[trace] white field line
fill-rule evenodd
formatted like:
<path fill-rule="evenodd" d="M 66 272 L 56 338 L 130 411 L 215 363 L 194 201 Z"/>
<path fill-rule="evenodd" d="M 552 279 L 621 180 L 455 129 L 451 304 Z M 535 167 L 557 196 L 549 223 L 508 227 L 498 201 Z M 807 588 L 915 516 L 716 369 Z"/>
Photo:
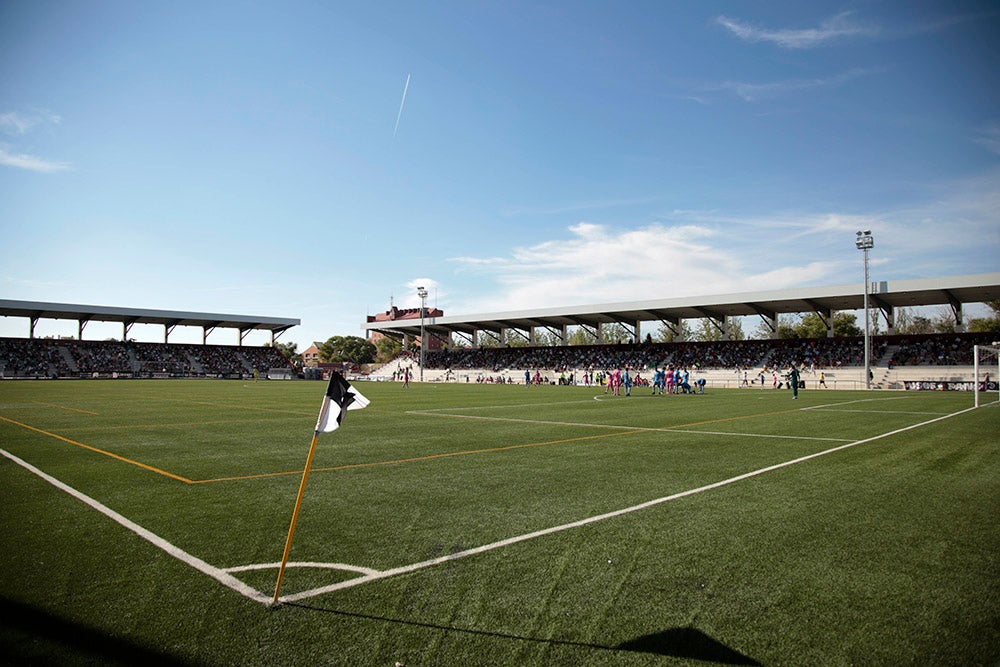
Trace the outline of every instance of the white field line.
<path fill-rule="evenodd" d="M 294 602 L 367 583 L 413 572 L 448 562 L 498 549 L 533 539 L 584 526 L 631 513 L 685 497 L 712 490 L 843 450 L 932 424 L 977 409 L 972 407 L 966 409 L 868 438 L 860 440 L 739 475 L 731 478 L 603 514 L 509 538 L 467 550 L 345 581 L 281 597 L 279 602 Z"/>
<path fill-rule="evenodd" d="M 687 430 L 669 427 L 660 428 L 652 427 L 641 427 L 622 425 L 569 422 L 469 415 L 457 414 L 435 411 L 407 411 L 406 414 L 474 420 L 507 422 L 544 425 L 585 427 L 589 428 L 666 433 L 684 433 L 689 434 L 738 436 L 752 438 L 781 439 L 790 439 L 808 441 L 852 442 L 850 439 L 806 436 L 721 432 L 698 430 Z"/>
<path fill-rule="evenodd" d="M 341 570 L 353 572 L 369 576 L 377 574 L 379 571 L 374 569 L 346 564 L 338 563 L 306 562 L 288 562 L 285 567 L 292 568 L 311 568 Z M 281 565 L 280 561 L 272 563 L 268 563 L 254 564 L 224 568 L 224 572 L 231 573 L 272 569 L 277 571 Z"/>
<path fill-rule="evenodd" d="M 102 514 L 174 557 L 223 584 L 225 586 L 256 602 L 267 604 L 271 603 L 271 597 L 259 592 L 227 573 L 186 552 L 92 498 L 60 481 L 5 450 L 0 449 L 0 454 L 23 468 Z"/>
<path fill-rule="evenodd" d="M 731 478 L 622 509 L 506 539 L 433 559 L 382 571 L 356 566 L 337 564 L 301 563 L 300 567 L 326 567 L 358 572 L 363 575 L 354 579 L 281 597 L 279 602 L 294 602 L 359 585 L 421 570 L 440 564 L 483 553 L 533 539 L 584 526 L 642 510 L 667 502 L 715 489 L 829 454 L 911 430 L 969 412 L 977 408 L 971 407 L 966 409 L 865 439 L 853 442 L 739 475 Z M 225 569 L 215 567 L 177 547 L 92 498 L 69 486 L 1 448 L 1 455 L 102 514 L 169 554 L 251 600 L 266 605 L 272 605 L 271 596 L 260 592 L 234 577 L 229 573 L 273 568 L 279 565 L 270 563 L 242 566 Z M 727 433 L 739 437 L 744 435 Z"/>
<path fill-rule="evenodd" d="M 885 397 L 864 399 L 814 406 L 800 408 L 805 411 L 854 412 L 872 414 L 899 414 L 922 415 L 930 416 L 933 415 L 943 415 L 947 413 L 936 412 L 916 411 L 863 410 L 842 409 L 841 406 L 863 403 L 884 401 L 905 400 L 912 398 L 909 396 L 900 396 L 896 397 Z"/>
<path fill-rule="evenodd" d="M 943 415 L 948 413 L 921 411 L 902 411 L 880 410 L 863 410 L 841 409 L 829 409 L 815 410 L 822 412 L 862 413 L 865 414 L 890 414 L 913 415 L 927 416 L 936 415 Z"/>
<path fill-rule="evenodd" d="M 906 400 L 913 397 L 911 396 L 897 396 L 893 397 L 886 397 L 859 399 L 848 401 L 837 402 L 814 406 L 809 406 L 801 408 L 803 411 L 812 410 L 820 410 L 830 408 L 837 408 L 843 406 L 861 403 Z"/>

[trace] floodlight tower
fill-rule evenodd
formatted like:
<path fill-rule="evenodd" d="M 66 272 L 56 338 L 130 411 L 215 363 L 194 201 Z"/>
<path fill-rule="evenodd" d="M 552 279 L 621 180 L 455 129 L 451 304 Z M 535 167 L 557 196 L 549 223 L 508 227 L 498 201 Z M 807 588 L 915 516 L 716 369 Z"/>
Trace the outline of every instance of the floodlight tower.
<path fill-rule="evenodd" d="M 425 307 L 425 301 L 428 294 L 427 290 L 422 286 L 418 286 L 417 291 L 417 296 L 421 299 L 420 316 L 420 381 L 423 382 L 423 374 L 425 362 L 425 331 L 424 327 Z"/>
<path fill-rule="evenodd" d="M 869 291 L 870 287 L 869 276 L 869 250 L 873 248 L 873 238 L 870 230 L 856 231 L 856 248 L 863 251 L 864 259 L 864 315 L 865 319 L 864 330 L 864 348 L 865 388 L 871 390 L 870 341 Z"/>

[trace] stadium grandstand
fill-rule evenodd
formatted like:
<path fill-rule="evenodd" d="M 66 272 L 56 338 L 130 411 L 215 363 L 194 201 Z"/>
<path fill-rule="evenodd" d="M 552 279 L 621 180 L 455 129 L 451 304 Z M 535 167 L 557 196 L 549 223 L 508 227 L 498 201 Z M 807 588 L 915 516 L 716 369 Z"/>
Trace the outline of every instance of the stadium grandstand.
<path fill-rule="evenodd" d="M 431 381 L 523 383 L 525 370 L 547 383 L 591 383 L 609 369 L 628 366 L 639 373 L 641 384 L 657 367 L 683 369 L 706 380 L 708 387 L 777 386 L 792 363 L 803 370 L 807 386 L 850 389 L 865 388 L 865 337 L 833 337 L 834 313 L 862 309 L 864 294 L 853 285 L 754 293 L 502 313 L 463 317 L 441 317 L 427 312 L 424 318 L 389 321 L 367 321 L 364 328 L 401 339 L 404 344 L 433 337 L 444 342 L 440 349 L 427 349 L 423 377 Z M 969 304 L 1000 300 L 1000 274 L 872 283 L 870 297 L 873 309 L 882 318 L 887 335 L 874 335 L 869 340 L 871 387 L 884 389 L 933 388 L 968 389 L 974 377 L 973 347 L 995 343 L 997 333 L 965 333 L 965 307 Z M 944 305 L 952 315 L 954 333 L 901 335 L 894 332 L 898 308 Z M 657 343 L 641 336 L 641 324 L 655 321 L 679 332 L 682 320 L 698 318 L 710 321 L 723 336 L 721 341 Z M 535 346 L 537 329 L 547 330 L 566 342 L 571 327 L 582 327 L 600 342 L 604 326 L 617 324 L 630 334 L 627 342 L 611 344 Z M 807 339 L 777 338 L 777 314 L 815 313 L 828 325 L 827 337 Z M 775 337 L 765 339 L 725 340 L 729 317 L 759 316 Z M 415 355 L 405 354 L 373 373 L 373 379 L 398 379 L 404 370 L 414 371 L 419 363 Z M 478 347 L 481 331 L 501 340 L 520 335 L 523 346 Z"/>
<path fill-rule="evenodd" d="M 29 338 L 0 338 L 0 378 L 153 378 L 186 377 L 237 378 L 255 377 L 295 378 L 296 370 L 273 343 L 278 335 L 301 323 L 296 319 L 106 307 L 4 300 L 0 300 L 0 316 L 28 318 Z M 36 326 L 41 319 L 71 319 L 77 322 L 79 335 L 75 339 L 35 337 Z M 122 340 L 89 341 L 83 339 L 85 327 L 91 321 L 122 323 Z M 133 324 L 154 324 L 163 326 L 163 343 L 146 343 L 129 340 L 128 335 Z M 202 344 L 172 344 L 168 342 L 170 333 L 178 326 L 196 326 L 202 329 Z M 239 346 L 207 345 L 207 336 L 218 327 L 239 330 Z M 256 330 L 270 331 L 271 347 L 255 347 L 242 345 L 247 333 Z"/>

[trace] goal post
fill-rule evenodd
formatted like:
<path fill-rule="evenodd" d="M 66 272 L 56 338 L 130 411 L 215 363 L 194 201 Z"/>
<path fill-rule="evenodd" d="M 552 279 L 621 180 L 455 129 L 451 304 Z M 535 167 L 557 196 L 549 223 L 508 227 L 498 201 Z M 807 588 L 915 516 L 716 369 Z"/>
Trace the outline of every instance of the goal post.
<path fill-rule="evenodd" d="M 1000 381 L 1000 343 L 995 343 L 991 345 L 974 345 L 974 376 L 973 389 L 975 397 L 975 407 L 979 408 L 982 400 L 987 400 L 991 392 L 998 392 L 997 398 L 1000 402 L 1000 392 L 998 388 Z"/>

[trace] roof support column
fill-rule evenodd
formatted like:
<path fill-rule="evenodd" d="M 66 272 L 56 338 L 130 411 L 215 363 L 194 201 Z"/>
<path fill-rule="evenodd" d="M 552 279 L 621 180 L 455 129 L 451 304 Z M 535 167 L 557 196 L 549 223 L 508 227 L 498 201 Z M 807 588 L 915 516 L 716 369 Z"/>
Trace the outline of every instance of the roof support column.
<path fill-rule="evenodd" d="M 89 320 L 83 319 L 78 319 L 78 334 L 77 339 L 81 341 L 83 340 L 83 332 L 85 327 Z"/>
<path fill-rule="evenodd" d="M 728 340 L 727 316 L 719 313 L 711 311 L 705 308 L 695 307 L 694 309 L 713 325 L 720 333 L 722 337 L 722 340 Z"/>
<path fill-rule="evenodd" d="M 869 297 L 873 305 L 878 308 L 885 320 L 887 325 L 887 333 L 891 335 L 895 334 L 895 310 L 893 306 L 873 293 Z"/>
<path fill-rule="evenodd" d="M 470 334 L 467 332 L 454 331 L 453 335 L 460 337 L 461 340 L 468 343 L 471 348 L 475 348 L 475 334 Z"/>
<path fill-rule="evenodd" d="M 946 291 L 945 293 L 949 301 L 955 321 L 955 328 L 956 332 L 965 332 L 963 306 L 962 302 L 957 299 L 952 292 Z"/>
<path fill-rule="evenodd" d="M 777 323 L 776 317 L 763 314 L 759 314 L 760 318 L 770 332 L 770 336 L 772 340 L 778 338 Z"/>
<path fill-rule="evenodd" d="M 771 339 L 778 339 L 777 324 L 777 315 L 775 311 L 766 309 L 755 303 L 751 303 L 749 304 L 759 316 L 764 324 L 769 330 L 771 335 Z"/>
<path fill-rule="evenodd" d="M 826 326 L 828 338 L 832 338 L 835 336 L 834 325 L 834 312 L 832 308 L 826 308 L 815 302 L 808 299 L 804 301 L 812 308 L 815 313 L 823 322 Z"/>
<path fill-rule="evenodd" d="M 680 318 L 676 318 L 672 319 L 668 318 L 661 318 L 660 321 L 664 327 L 666 327 L 671 333 L 675 340 L 682 334 L 681 326 L 681 322 Z"/>

